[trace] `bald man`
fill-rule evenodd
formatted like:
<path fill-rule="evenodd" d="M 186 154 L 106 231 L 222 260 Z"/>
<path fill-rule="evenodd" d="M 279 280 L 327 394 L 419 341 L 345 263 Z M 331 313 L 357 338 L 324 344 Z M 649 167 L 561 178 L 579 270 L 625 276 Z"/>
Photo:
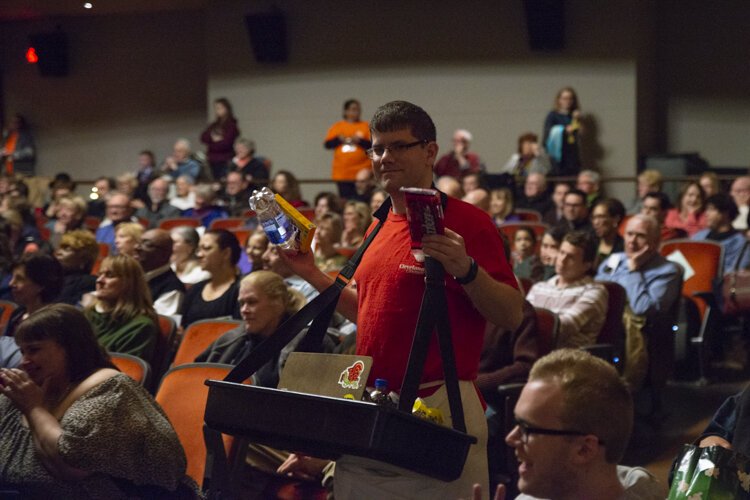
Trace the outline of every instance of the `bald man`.
<path fill-rule="evenodd" d="M 161 229 L 151 229 L 144 233 L 135 248 L 135 256 L 142 267 L 151 292 L 154 308 L 159 315 L 174 316 L 180 314 L 185 291 L 185 287 L 170 267 L 170 259 L 172 252 L 172 240 L 169 232 Z"/>
<path fill-rule="evenodd" d="M 736 205 L 738 210 L 738 214 L 731 224 L 736 230 L 744 231 L 748 229 L 748 222 L 750 218 L 750 176 L 744 176 L 736 179 L 731 186 L 730 194 Z"/>

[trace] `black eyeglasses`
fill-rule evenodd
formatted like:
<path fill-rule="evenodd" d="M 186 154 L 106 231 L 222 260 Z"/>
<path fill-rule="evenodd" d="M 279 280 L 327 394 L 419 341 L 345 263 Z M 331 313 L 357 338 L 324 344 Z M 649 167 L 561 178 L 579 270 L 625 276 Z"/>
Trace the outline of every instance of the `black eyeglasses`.
<path fill-rule="evenodd" d="M 391 154 L 395 154 L 397 155 L 402 153 L 409 149 L 422 144 L 426 144 L 430 141 L 424 140 L 420 140 L 409 143 L 396 143 L 385 146 L 378 145 L 366 150 L 367 155 L 372 159 L 380 159 L 388 150 Z"/>
<path fill-rule="evenodd" d="M 529 435 L 534 434 L 561 436 L 586 436 L 591 434 L 580 431 L 566 430 L 550 429 L 538 427 L 533 427 L 522 421 L 517 420 L 516 425 L 520 432 L 521 440 L 524 444 L 528 444 Z M 600 444 L 604 445 L 603 441 L 597 438 Z"/>

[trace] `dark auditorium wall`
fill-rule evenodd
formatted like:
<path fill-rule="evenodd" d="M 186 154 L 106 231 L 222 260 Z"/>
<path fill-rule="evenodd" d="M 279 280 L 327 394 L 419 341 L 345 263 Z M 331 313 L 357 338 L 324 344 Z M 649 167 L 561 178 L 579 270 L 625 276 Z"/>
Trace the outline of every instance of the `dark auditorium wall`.
<path fill-rule="evenodd" d="M 207 95 L 204 32 L 204 17 L 200 11 L 177 11 L 133 15 L 65 17 L 56 20 L 13 22 L 0 26 L 0 64 L 3 76 L 4 110 L 6 115 L 18 111 L 25 114 L 34 127 L 38 145 L 38 172 L 47 176 L 63 170 L 80 179 L 90 179 L 103 174 L 118 174 L 135 167 L 138 151 L 145 148 L 154 150 L 161 159 L 170 150 L 175 138 L 183 135 L 197 144 L 199 131 L 204 127 Z M 23 60 L 28 34 L 54 30 L 57 24 L 67 33 L 70 41 L 70 74 L 63 78 L 40 78 L 36 68 Z"/>

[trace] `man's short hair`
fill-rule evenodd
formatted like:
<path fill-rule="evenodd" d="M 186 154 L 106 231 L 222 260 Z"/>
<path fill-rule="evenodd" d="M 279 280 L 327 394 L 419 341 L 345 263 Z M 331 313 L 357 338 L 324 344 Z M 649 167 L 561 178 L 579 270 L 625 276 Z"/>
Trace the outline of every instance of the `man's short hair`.
<path fill-rule="evenodd" d="M 626 384 L 620 377 L 615 368 L 607 362 L 584 351 L 575 349 L 559 349 L 539 359 L 530 370 L 529 381 L 546 381 L 559 384 L 563 397 L 563 406 L 560 418 L 565 428 L 595 435 L 603 442 L 606 449 L 605 458 L 608 463 L 615 464 L 620 461 L 625 451 L 633 426 L 633 405 L 632 398 Z"/>
<path fill-rule="evenodd" d="M 727 215 L 730 222 L 737 218 L 739 211 L 737 206 L 733 199 L 730 195 L 722 193 L 718 193 L 710 196 L 706 199 L 706 206 L 711 205 L 720 212 Z"/>
<path fill-rule="evenodd" d="M 601 205 L 605 207 L 607 214 L 611 217 L 618 218 L 621 222 L 625 216 L 626 212 L 624 205 L 618 199 L 614 198 L 608 198 L 598 201 L 594 207 Z"/>
<path fill-rule="evenodd" d="M 597 245 L 592 235 L 586 231 L 571 231 L 566 233 L 562 241 L 570 244 L 578 248 L 581 248 L 583 252 L 583 261 L 588 263 L 595 260 L 597 253 Z"/>
<path fill-rule="evenodd" d="M 587 196 L 584 192 L 577 188 L 572 188 L 566 193 L 564 198 L 566 198 L 571 195 L 575 195 L 581 198 L 585 205 L 587 198 Z"/>
<path fill-rule="evenodd" d="M 663 211 L 668 210 L 672 208 L 672 204 L 670 199 L 668 195 L 660 191 L 658 192 L 650 192 L 643 196 L 643 200 L 650 198 L 658 200 L 660 204 L 660 209 Z"/>
<path fill-rule="evenodd" d="M 420 140 L 427 141 L 436 141 L 436 129 L 434 123 L 429 115 L 420 107 L 405 101 L 392 101 L 381 106 L 376 110 L 370 122 L 369 128 L 373 132 L 394 132 L 406 129 L 410 131 L 413 136 Z"/>

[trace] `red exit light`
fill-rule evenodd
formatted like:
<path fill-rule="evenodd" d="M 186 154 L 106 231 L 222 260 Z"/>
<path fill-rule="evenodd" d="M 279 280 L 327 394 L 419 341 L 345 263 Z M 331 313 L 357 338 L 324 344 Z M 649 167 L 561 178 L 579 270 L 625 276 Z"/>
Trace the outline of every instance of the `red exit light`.
<path fill-rule="evenodd" d="M 34 47 L 29 47 L 27 50 L 25 55 L 26 59 L 29 64 L 33 64 L 37 63 L 39 59 L 35 49 Z"/>

